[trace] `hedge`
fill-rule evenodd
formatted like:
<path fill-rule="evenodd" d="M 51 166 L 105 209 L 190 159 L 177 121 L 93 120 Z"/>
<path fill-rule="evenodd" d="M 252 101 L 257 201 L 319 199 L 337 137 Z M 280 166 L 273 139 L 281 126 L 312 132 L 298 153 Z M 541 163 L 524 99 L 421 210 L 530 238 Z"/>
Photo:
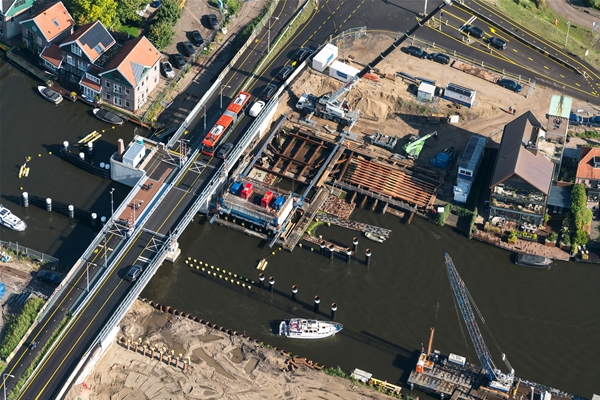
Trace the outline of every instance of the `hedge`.
<path fill-rule="evenodd" d="M 9 316 L 6 320 L 6 332 L 0 344 L 0 357 L 5 360 L 16 347 L 24 336 L 35 320 L 45 301 L 37 296 L 28 300 L 23 307 L 20 313 Z"/>
<path fill-rule="evenodd" d="M 468 238 L 471 239 L 473 235 L 473 231 L 474 227 L 478 214 L 478 209 L 476 206 L 474 210 L 473 209 L 471 220 L 469 226 Z"/>
<path fill-rule="evenodd" d="M 437 213 L 435 217 L 433 222 L 438 225 L 440 226 L 444 226 L 446 220 L 452 209 L 452 205 L 448 204 L 446 204 L 444 208 L 444 211 L 440 213 Z"/>

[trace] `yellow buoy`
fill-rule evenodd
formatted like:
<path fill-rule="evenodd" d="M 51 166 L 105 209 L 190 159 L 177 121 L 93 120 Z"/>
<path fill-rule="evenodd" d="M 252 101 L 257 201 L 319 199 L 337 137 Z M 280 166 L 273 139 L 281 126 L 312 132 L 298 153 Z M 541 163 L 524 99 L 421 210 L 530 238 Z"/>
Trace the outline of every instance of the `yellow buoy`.
<path fill-rule="evenodd" d="M 41 157 L 43 155 L 39 154 L 38 153 L 38 157 Z"/>
<path fill-rule="evenodd" d="M 50 155 L 52 155 L 52 152 L 50 151 L 47 153 Z"/>

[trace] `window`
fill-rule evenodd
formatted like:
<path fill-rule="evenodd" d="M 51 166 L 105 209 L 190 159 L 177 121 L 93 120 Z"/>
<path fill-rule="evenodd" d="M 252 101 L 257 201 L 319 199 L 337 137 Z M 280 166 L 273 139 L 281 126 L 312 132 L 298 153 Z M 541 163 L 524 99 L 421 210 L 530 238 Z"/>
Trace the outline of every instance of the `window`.
<path fill-rule="evenodd" d="M 86 71 L 88 66 L 88 64 L 87 63 L 82 61 L 78 59 L 77 61 L 77 65 L 78 69 L 83 70 L 81 71 Z"/>
<path fill-rule="evenodd" d="M 114 93 L 119 94 L 123 93 L 122 92 L 122 90 L 121 85 L 115 84 L 114 85 L 114 90 L 113 88 Z"/>
<path fill-rule="evenodd" d="M 79 46 L 75 43 L 74 43 L 72 44 L 71 45 L 71 52 L 76 55 L 79 56 L 81 56 L 81 50 Z"/>
<path fill-rule="evenodd" d="M 142 88 L 144 85 L 144 82 L 143 80 L 141 86 L 142 84 Z"/>
<path fill-rule="evenodd" d="M 102 54 L 103 53 L 103 49 L 101 45 L 99 44 L 95 46 L 94 49 L 98 54 Z"/>
<path fill-rule="evenodd" d="M 114 99 L 114 104 L 118 106 L 122 106 L 120 105 L 122 104 L 121 97 L 115 96 Z"/>
<path fill-rule="evenodd" d="M 41 46 L 42 44 L 42 39 L 39 35 L 37 38 L 37 44 Z"/>
<path fill-rule="evenodd" d="M 14 3 L 14 7 L 16 8 L 21 6 L 25 4 L 25 0 L 18 0 Z"/>
<path fill-rule="evenodd" d="M 155 75 L 154 82 L 155 84 L 157 82 L 157 78 Z"/>
<path fill-rule="evenodd" d="M 70 55 L 67 55 L 67 64 L 72 65 L 70 66 L 75 66 L 75 62 L 74 58 Z"/>
<path fill-rule="evenodd" d="M 110 100 L 111 96 L 110 93 L 107 92 L 106 95 L 106 100 Z"/>
<path fill-rule="evenodd" d="M 58 21 L 56 20 L 58 19 L 53 19 L 53 23 L 54 23 L 56 27 L 59 27 L 60 25 Z"/>
<path fill-rule="evenodd" d="M 106 81 L 106 87 L 109 88 L 110 88 L 110 82 L 108 81 Z"/>
<path fill-rule="evenodd" d="M 125 95 L 129 95 L 130 93 L 130 89 L 129 88 L 125 88 Z"/>
<path fill-rule="evenodd" d="M 129 100 L 125 100 L 125 104 L 126 108 L 130 108 L 130 102 Z"/>
<path fill-rule="evenodd" d="M 149 89 L 147 87 L 146 90 L 146 94 L 148 94 Z"/>
<path fill-rule="evenodd" d="M 88 73 L 85 74 L 85 75 L 87 79 L 89 79 L 91 81 L 97 83 L 95 84 L 99 84 L 101 83 L 100 79 L 93 75 Z"/>
<path fill-rule="evenodd" d="M 148 75 L 147 75 L 145 80 L 148 81 Z"/>
<path fill-rule="evenodd" d="M 155 65 L 154 70 L 157 71 L 157 65 Z"/>

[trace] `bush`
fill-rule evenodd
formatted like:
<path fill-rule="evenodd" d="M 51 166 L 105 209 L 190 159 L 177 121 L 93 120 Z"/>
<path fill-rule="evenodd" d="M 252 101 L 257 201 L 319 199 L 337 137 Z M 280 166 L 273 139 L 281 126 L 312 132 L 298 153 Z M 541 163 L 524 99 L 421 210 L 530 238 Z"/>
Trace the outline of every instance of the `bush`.
<path fill-rule="evenodd" d="M 595 131 L 582 131 L 584 132 L 580 132 L 576 133 L 576 136 L 582 138 L 587 139 L 594 138 L 598 138 L 600 137 L 600 133 L 599 133 Z"/>
<path fill-rule="evenodd" d="M 333 368 L 334 367 L 324 368 L 323 370 L 326 374 L 343 378 L 349 378 L 349 375 L 342 370 L 338 365 L 337 367 Z"/>
<path fill-rule="evenodd" d="M 570 235 L 566 234 L 562 234 L 561 237 L 561 244 L 566 245 L 564 246 L 569 246 L 571 243 Z"/>
<path fill-rule="evenodd" d="M 262 19 L 267 13 L 269 9 L 268 4 L 259 15 L 251 21 L 235 39 L 233 48 L 235 52 L 243 46 L 251 35 L 256 27 Z"/>
<path fill-rule="evenodd" d="M 446 204 L 444 208 L 444 211 L 440 213 L 437 213 L 435 217 L 433 222 L 438 225 L 440 226 L 444 226 L 446 220 L 452 209 L 452 205 L 448 204 Z"/>
<path fill-rule="evenodd" d="M 174 27 L 181 15 L 181 9 L 178 3 L 174 0 L 162 0 L 161 6 L 155 14 L 154 21 L 159 22 L 167 22 Z"/>
<path fill-rule="evenodd" d="M 42 298 L 35 297 L 28 300 L 19 314 L 12 315 L 6 318 L 6 332 L 0 344 L 0 357 L 5 360 L 16 347 L 24 336 L 35 320 L 39 311 L 45 302 Z"/>
<path fill-rule="evenodd" d="M 150 30 L 148 37 L 148 40 L 159 50 L 165 49 L 172 43 L 175 33 L 173 27 L 169 22 L 165 21 L 157 21 L 151 25 Z"/>
<path fill-rule="evenodd" d="M 554 232 L 549 232 L 551 233 L 547 236 L 546 240 L 549 242 L 555 243 L 557 239 L 557 234 Z"/>
<path fill-rule="evenodd" d="M 589 235 L 584 230 L 578 229 L 575 234 L 574 241 L 573 243 L 575 247 L 579 245 L 586 245 L 589 241 Z"/>
<path fill-rule="evenodd" d="M 470 220 L 469 229 L 468 235 L 469 239 L 473 237 L 472 236 L 474 232 L 474 227 L 478 214 L 478 210 L 476 206 L 474 210 L 472 213 L 471 222 Z"/>
<path fill-rule="evenodd" d="M 511 230 L 509 235 L 508 240 L 509 243 L 513 243 L 513 244 L 517 242 L 517 231 L 513 230 Z"/>
<path fill-rule="evenodd" d="M 493 226 L 488 222 L 485 223 L 484 229 L 486 232 L 497 233 L 499 234 L 502 233 L 502 229 L 498 227 L 494 226 Z"/>
<path fill-rule="evenodd" d="M 474 212 L 465 208 L 460 207 L 458 206 L 454 206 L 454 209 L 459 217 L 467 217 L 472 216 Z"/>

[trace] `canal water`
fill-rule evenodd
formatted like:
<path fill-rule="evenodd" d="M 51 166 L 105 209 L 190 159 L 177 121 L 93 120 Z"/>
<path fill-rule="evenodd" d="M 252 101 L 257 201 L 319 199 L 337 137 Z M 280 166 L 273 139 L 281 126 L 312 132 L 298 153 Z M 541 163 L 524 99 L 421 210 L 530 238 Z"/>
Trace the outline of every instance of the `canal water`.
<path fill-rule="evenodd" d="M 461 234 L 415 217 L 411 225 L 404 225 L 395 217 L 356 209 L 351 218 L 392 229 L 392 237 L 381 245 L 360 236 L 358 259 L 348 264 L 342 259 L 331 260 L 305 248 L 296 248 L 293 253 L 270 248 L 256 239 L 206 222 L 204 217 L 196 218 L 179 240 L 183 252 L 178 262 L 164 264 L 142 294 L 146 298 L 186 312 L 328 366 L 338 365 L 347 371 L 357 367 L 391 383 L 405 382 L 418 350 L 427 344 L 430 326 L 436 328 L 433 347 L 445 353 L 454 352 L 478 364 L 476 355 L 453 299 L 445 268 L 443 254 L 449 253 L 486 322 L 480 329 L 498 365 L 506 371 L 495 342 L 508 357 L 518 376 L 588 397 L 600 392 L 600 347 L 597 343 L 600 323 L 597 283 L 600 279 L 600 268 L 587 264 L 555 263 L 550 271 L 514 266 L 507 252 L 467 239 Z M 97 144 L 97 162 L 107 159 L 115 150 L 118 137 L 129 143 L 136 127 L 130 124 L 114 129 L 92 117 L 90 106 L 65 100 L 58 107 L 41 98 L 36 89 L 39 84 L 0 59 L 0 200 L 30 225 L 25 233 L 16 233 L 0 227 L 0 240 L 16 242 L 59 258 L 66 269 L 78 258 L 96 233 L 90 226 L 32 206 L 26 209 L 19 206 L 21 187 L 32 195 L 49 197 L 104 215 L 110 214 L 110 188 L 115 187 L 115 209 L 130 188 L 91 175 L 61 160 L 57 153 L 63 140 L 75 142 L 94 130 L 105 131 Z M 280 320 L 296 316 L 328 319 L 333 301 L 338 305 L 337 319 L 345 329 L 335 337 L 319 341 L 292 341 L 275 335 Z M 267 275 L 276 278 L 274 293 L 254 287 L 249 290 L 189 267 L 185 262 L 188 257 L 257 281 L 256 262 L 268 256 Z M 349 247 L 356 233 L 342 228 L 321 226 L 317 233 L 327 240 Z M 29 155 L 30 177 L 18 179 L 18 169 Z M 366 247 L 372 248 L 372 260 L 369 269 L 363 264 Z M 299 285 L 298 302 L 291 302 L 291 285 Z M 319 314 L 313 311 L 313 299 L 317 294 L 321 299 Z"/>

